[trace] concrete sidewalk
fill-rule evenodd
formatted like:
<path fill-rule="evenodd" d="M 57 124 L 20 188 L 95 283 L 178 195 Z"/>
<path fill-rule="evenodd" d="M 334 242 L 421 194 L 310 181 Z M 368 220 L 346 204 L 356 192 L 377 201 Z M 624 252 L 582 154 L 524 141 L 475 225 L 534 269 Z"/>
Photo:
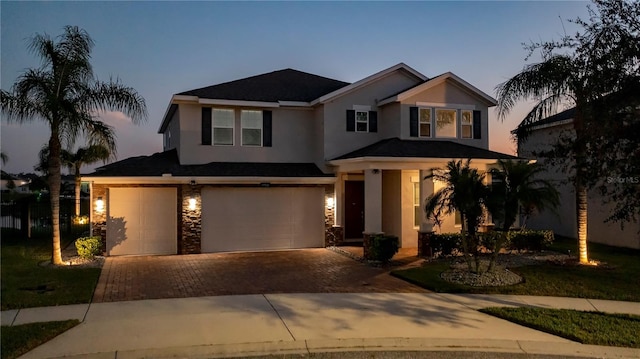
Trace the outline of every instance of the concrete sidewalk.
<path fill-rule="evenodd" d="M 534 306 L 635 314 L 640 315 L 640 303 L 567 298 L 493 295 L 464 295 L 424 293 L 333 294 L 280 294 L 164 299 L 27 309 L 2 312 L 2 325 L 76 318 L 83 320 L 81 324 L 26 354 L 23 358 L 52 358 L 66 356 L 105 358 L 220 357 L 271 354 L 299 354 L 332 351 L 395 350 L 457 350 L 566 355 L 587 357 L 640 358 L 640 349 L 619 348 L 584 345 L 518 325 L 481 313 L 475 309 L 492 306 Z"/>

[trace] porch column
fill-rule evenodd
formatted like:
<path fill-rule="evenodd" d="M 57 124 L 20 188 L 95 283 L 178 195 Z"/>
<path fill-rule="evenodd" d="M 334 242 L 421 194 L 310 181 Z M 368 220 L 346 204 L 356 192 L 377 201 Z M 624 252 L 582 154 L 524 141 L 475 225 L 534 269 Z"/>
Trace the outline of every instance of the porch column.
<path fill-rule="evenodd" d="M 364 170 L 365 184 L 365 210 L 364 233 L 370 234 L 381 233 L 382 231 L 382 170 Z"/>
<path fill-rule="evenodd" d="M 434 232 L 434 224 L 432 220 L 427 219 L 425 208 L 427 198 L 434 193 L 434 183 L 432 178 L 425 179 L 425 177 L 431 175 L 432 171 L 430 170 L 419 170 L 420 182 L 420 211 L 421 215 L 420 226 L 418 233 L 418 256 L 423 257 L 431 257 L 433 253 L 430 243 L 430 239 Z"/>
<path fill-rule="evenodd" d="M 426 215 L 425 208 L 426 199 L 434 193 L 434 183 L 432 178 L 426 179 L 424 177 L 431 175 L 432 171 L 430 170 L 419 170 L 420 182 L 420 197 L 421 211 L 420 232 L 430 232 L 434 231 L 434 224 L 432 220 L 428 220 Z"/>
<path fill-rule="evenodd" d="M 343 212 L 344 200 L 343 177 L 342 173 L 338 173 L 334 187 L 334 196 L 335 200 L 334 211 L 334 225 L 342 227 L 343 225 Z"/>

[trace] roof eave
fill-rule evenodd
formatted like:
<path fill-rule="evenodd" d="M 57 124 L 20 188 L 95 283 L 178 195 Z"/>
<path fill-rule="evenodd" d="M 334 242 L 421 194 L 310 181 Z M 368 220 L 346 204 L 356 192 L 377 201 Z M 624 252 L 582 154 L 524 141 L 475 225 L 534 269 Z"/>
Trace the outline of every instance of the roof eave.
<path fill-rule="evenodd" d="M 95 184 L 192 184 L 194 180 L 198 184 L 331 184 L 336 182 L 336 176 L 308 177 L 278 177 L 256 176 L 172 176 L 168 174 L 160 176 L 83 176 L 82 180 L 88 182 Z"/>

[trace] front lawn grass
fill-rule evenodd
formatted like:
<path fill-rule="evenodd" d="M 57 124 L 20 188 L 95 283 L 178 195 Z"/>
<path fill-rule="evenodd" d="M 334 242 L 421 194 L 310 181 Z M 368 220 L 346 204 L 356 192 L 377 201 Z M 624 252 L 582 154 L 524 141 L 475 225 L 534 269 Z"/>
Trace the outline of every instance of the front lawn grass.
<path fill-rule="evenodd" d="M 1 285 L 1 310 L 46 306 L 52 306 L 70 304 L 89 303 L 101 272 L 100 268 L 44 267 L 38 264 L 51 259 L 51 238 L 28 239 L 8 238 L 3 235 L 1 249 L 0 277 Z"/>
<path fill-rule="evenodd" d="M 79 324 L 79 320 L 67 320 L 65 321 L 57 321 L 51 322 L 33 323 L 15 326 L 4 326 L 0 327 L 1 343 L 1 359 L 13 359 L 50 340 L 67 330 Z"/>
<path fill-rule="evenodd" d="M 587 312 L 571 310 L 523 307 L 517 308 L 486 308 L 479 311 L 525 326 L 586 344 L 625 347 L 640 348 L 640 316 L 621 314 L 611 314 L 599 312 Z"/>
<path fill-rule="evenodd" d="M 436 261 L 414 268 L 391 272 L 395 276 L 435 292 L 458 293 L 475 293 L 498 294 L 556 296 L 631 301 L 640 301 L 640 250 L 624 249 L 593 243 L 589 243 L 590 258 L 607 263 L 603 266 L 579 266 L 548 264 L 519 267 L 510 269 L 524 278 L 524 283 L 510 286 L 490 287 L 474 287 L 446 282 L 440 278 L 440 273 L 448 269 L 450 261 L 446 260 Z M 565 254 L 569 249 L 573 255 L 577 252 L 577 244 L 575 240 L 560 237 L 551 249 Z"/>

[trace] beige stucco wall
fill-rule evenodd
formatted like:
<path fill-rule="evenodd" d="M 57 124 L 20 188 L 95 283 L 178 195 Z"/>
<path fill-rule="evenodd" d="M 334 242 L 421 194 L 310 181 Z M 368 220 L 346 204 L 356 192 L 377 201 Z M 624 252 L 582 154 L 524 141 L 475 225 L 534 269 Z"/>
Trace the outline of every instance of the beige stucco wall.
<path fill-rule="evenodd" d="M 330 160 L 347 153 L 374 143 L 384 138 L 395 137 L 394 133 L 382 132 L 387 126 L 378 126 L 378 133 L 346 132 L 346 110 L 353 109 L 353 105 L 370 106 L 372 111 L 380 110 L 376 107 L 376 102 L 417 84 L 419 80 L 402 71 L 396 71 L 374 82 L 360 88 L 356 91 L 338 97 L 334 100 L 325 104 L 324 111 L 324 160 Z M 378 123 L 385 121 L 378 113 Z"/>
<path fill-rule="evenodd" d="M 241 146 L 241 127 L 240 108 L 235 108 L 234 146 L 225 146 L 201 145 L 201 105 L 180 104 L 180 158 L 181 164 L 202 164 L 212 162 L 319 162 L 316 157 L 319 152 L 316 148 L 320 145 L 321 137 L 315 134 L 314 113 L 312 109 L 294 109 L 280 108 L 266 109 L 272 111 L 272 147 Z M 263 110 L 258 108 L 250 108 L 254 110 Z"/>
<path fill-rule="evenodd" d="M 413 182 L 418 180 L 418 171 L 398 170 L 385 170 L 383 173 L 383 192 L 382 229 L 385 234 L 397 236 L 399 239 L 401 247 L 417 247 L 417 234 L 418 228 L 414 226 L 413 186 Z"/>
<path fill-rule="evenodd" d="M 418 139 L 415 137 L 410 137 L 410 107 L 416 106 L 417 102 L 440 104 L 444 104 L 441 106 L 432 106 L 455 109 L 459 109 L 458 105 L 473 106 L 464 109 L 471 109 L 480 110 L 482 115 L 481 126 L 481 139 L 464 139 L 460 138 L 461 131 L 460 126 L 460 115 L 458 115 L 458 128 L 457 130 L 458 138 L 431 138 L 428 140 L 445 140 L 457 142 L 467 145 L 489 149 L 489 145 L 488 138 L 489 134 L 488 127 L 488 109 L 487 105 L 480 101 L 477 96 L 474 96 L 451 81 L 447 81 L 408 98 L 402 101 L 401 111 L 401 130 L 400 137 L 404 139 Z"/>
<path fill-rule="evenodd" d="M 577 229 L 575 209 L 575 193 L 572 184 L 567 181 L 568 177 L 559 166 L 553 166 L 542 159 L 538 159 L 538 162 L 546 166 L 545 178 L 552 182 L 561 194 L 560 205 L 557 209 L 557 215 L 550 210 L 546 210 L 531 217 L 526 223 L 526 227 L 534 229 L 550 229 L 559 235 L 575 238 L 577 237 Z M 626 223 L 623 230 L 618 223 L 605 223 L 604 221 L 608 216 L 609 206 L 602 203 L 602 199 L 597 190 L 590 190 L 588 197 L 588 240 L 593 242 L 640 249 L 640 223 Z M 571 133 L 570 124 L 535 130 L 526 141 L 519 144 L 518 152 L 519 156 L 527 158 L 535 158 L 533 152 L 551 148 L 553 141 L 563 133 Z"/>
<path fill-rule="evenodd" d="M 174 113 L 163 135 L 163 145 L 164 151 L 170 150 L 176 148 L 180 148 L 180 124 L 179 119 L 180 107 Z M 169 143 L 167 143 L 167 133 L 171 133 L 171 137 Z"/>
<path fill-rule="evenodd" d="M 403 125 L 402 121 L 401 104 L 397 102 L 394 102 L 381 107 L 379 107 L 379 112 L 378 125 L 380 133 L 384 133 L 387 138 L 397 137 L 401 137 L 401 133 Z M 408 129 L 408 123 L 407 126 Z"/>

